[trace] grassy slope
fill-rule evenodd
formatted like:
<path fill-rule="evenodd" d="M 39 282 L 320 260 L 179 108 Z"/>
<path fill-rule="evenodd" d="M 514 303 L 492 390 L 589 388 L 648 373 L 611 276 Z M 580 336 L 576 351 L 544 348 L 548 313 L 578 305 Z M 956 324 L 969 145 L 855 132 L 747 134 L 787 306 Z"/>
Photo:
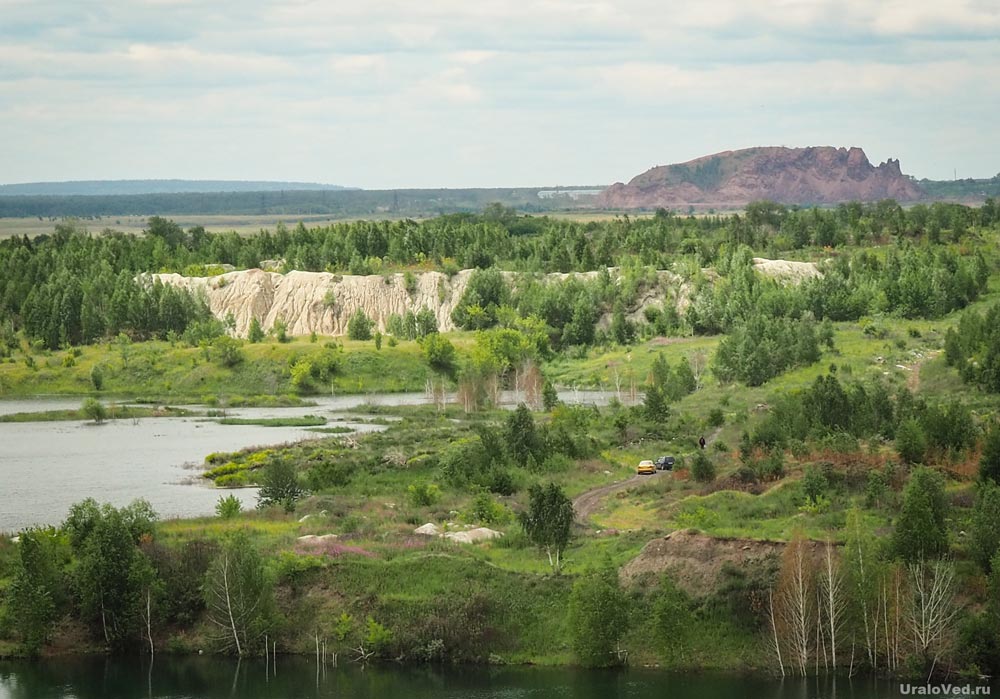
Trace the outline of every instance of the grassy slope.
<path fill-rule="evenodd" d="M 271 340 L 263 343 L 243 345 L 244 360 L 230 369 L 211 359 L 206 360 L 202 349 L 157 341 L 132 344 L 125 359 L 117 347 L 100 345 L 82 347 L 72 366 L 64 366 L 65 352 L 40 352 L 32 355 L 36 368 L 27 367 L 23 351 L 0 365 L 0 398 L 45 394 L 96 395 L 91 379 L 91 370 L 98 365 L 104 375 L 102 395 L 201 400 L 204 396 L 227 397 L 288 394 L 292 392 L 288 367 L 295 362 L 323 352 L 327 337 L 313 344 L 308 338 L 297 338 L 284 345 Z M 377 351 L 373 342 L 359 342 L 336 338 L 344 347 L 340 368 L 330 385 L 319 392 L 352 393 L 422 391 L 429 373 L 418 343 L 409 340 Z M 460 351 L 471 346 L 472 338 L 462 333 L 452 338 Z"/>
<path fill-rule="evenodd" d="M 813 452 L 787 463 L 788 476 L 759 497 L 730 491 L 708 492 L 681 473 L 657 476 L 633 490 L 611 496 L 593 519 L 595 527 L 620 529 L 619 536 L 597 537 L 581 528 L 566 555 L 565 576 L 553 577 L 543 556 L 519 539 L 516 524 L 508 524 L 506 542 L 467 547 L 412 536 L 414 524 L 462 517 L 470 496 L 446 489 L 440 502 L 429 508 L 411 507 L 404 495 L 409 484 L 436 480 L 435 467 L 389 468 L 358 474 L 346 488 L 314 498 L 302 512 L 329 512 L 300 524 L 295 516 L 245 516 L 233 521 L 208 519 L 166 522 L 160 536 L 172 544 L 196 537 L 219 538 L 231 529 L 249 527 L 272 558 L 275 573 L 282 581 L 281 609 L 292 624 L 318 619 L 327 627 L 344 611 L 359 619 L 371 614 L 394 629 L 400 640 L 427 638 L 426 618 L 450 612 L 441 600 L 464 600 L 472 590 L 486 600 L 483 623 L 497 633 L 492 647 L 506 661 L 570 662 L 564 606 L 572 579 L 607 563 L 618 566 L 633 558 L 651 537 L 679 527 L 696 527 L 717 536 L 787 539 L 796 528 L 813 538 L 837 537 L 847 507 L 862 502 L 859 494 L 835 490 L 826 510 L 803 510 L 799 478 L 803 465 L 830 456 Z M 635 461 L 663 451 L 683 456 L 693 453 L 697 436 L 709 432 L 705 421 L 711 408 L 722 407 L 727 421 L 717 436 L 726 452 L 715 452 L 723 476 L 737 468 L 734 451 L 739 435 L 777 394 L 802 389 L 835 364 L 840 377 L 883 377 L 896 387 L 905 384 L 935 399 L 960 395 L 979 411 L 994 411 L 997 400 L 964 386 L 939 356 L 945 329 L 957 320 L 957 314 L 935 321 L 875 320 L 882 332 L 867 335 L 859 323 L 838 324 L 834 347 L 815 365 L 790 371 L 761 387 L 719 386 L 706 374 L 705 387 L 674 405 L 675 429 L 666 441 L 620 446 L 571 471 L 551 475 L 571 495 L 632 475 Z M 63 367 L 61 352 L 36 362 L 43 368 L 31 370 L 20 361 L 0 365 L 0 379 L 7 395 L 89 392 L 90 367 L 105 366 L 106 393 L 200 397 L 223 392 L 229 396 L 288 391 L 288 362 L 323 349 L 300 338 L 289 344 L 246 345 L 247 361 L 233 370 L 202 360 L 200 350 L 155 343 L 134 346 L 126 368 L 117 350 L 107 347 L 84 348 L 74 367 Z M 703 352 L 710 358 L 719 338 L 684 338 L 668 342 L 652 341 L 631 348 L 593 349 L 578 358 L 559 358 L 545 367 L 559 385 L 614 390 L 616 367 L 625 393 L 632 375 L 640 386 L 660 350 L 672 361 Z M 637 660 L 677 667 L 741 668 L 761 661 L 755 636 L 720 619 L 704 619 L 695 644 L 680 656 L 650 651 L 648 618 L 638 618 L 625 640 Z M 337 392 L 421 390 L 427 373 L 416 342 L 376 351 L 371 343 L 345 342 L 346 352 L 333 387 Z M 455 437 L 457 412 L 430 418 L 432 409 L 414 409 L 397 436 L 368 436 L 372 453 L 385 451 L 398 442 L 432 453 Z M 348 551 L 330 558 L 287 557 L 298 535 L 340 533 L 343 544 L 374 556 Z M 205 628 L 180 633 L 176 647 L 195 649 L 205 642 Z M 872 532 L 887 532 L 890 522 L 886 514 L 868 509 L 865 518 Z M 891 445 L 870 444 L 858 455 L 874 458 L 891 453 Z M 290 649 L 309 653 L 310 637 L 300 630 Z M 459 333 L 451 337 L 463 354 L 471 349 L 471 336 Z M 648 610 L 647 590 L 633 590 L 638 610 Z M 524 492 L 507 502 L 513 508 L 523 506 Z M 976 305 L 996 302 L 996 291 Z M 959 483 L 950 487 L 953 494 L 968 488 Z"/>

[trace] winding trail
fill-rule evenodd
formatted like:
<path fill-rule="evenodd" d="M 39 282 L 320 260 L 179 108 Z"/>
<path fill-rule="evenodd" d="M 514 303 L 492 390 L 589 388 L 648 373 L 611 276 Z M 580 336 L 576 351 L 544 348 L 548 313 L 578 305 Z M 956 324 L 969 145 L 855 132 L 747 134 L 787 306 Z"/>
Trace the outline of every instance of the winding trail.
<path fill-rule="evenodd" d="M 650 482 L 662 476 L 666 472 L 658 471 L 651 476 L 634 475 L 630 478 L 607 485 L 594 488 L 579 495 L 572 501 L 577 522 L 581 524 L 587 524 L 587 520 L 600 508 L 606 498 L 614 493 L 638 486 L 644 482 Z M 706 439 L 706 448 L 716 440 L 721 432 L 721 426 L 714 430 Z"/>

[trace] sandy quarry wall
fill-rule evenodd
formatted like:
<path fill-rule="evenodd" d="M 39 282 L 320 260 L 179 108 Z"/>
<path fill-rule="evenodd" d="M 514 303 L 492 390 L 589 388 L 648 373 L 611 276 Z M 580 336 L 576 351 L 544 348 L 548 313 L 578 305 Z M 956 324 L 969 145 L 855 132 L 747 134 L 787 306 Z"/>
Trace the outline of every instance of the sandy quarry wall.
<path fill-rule="evenodd" d="M 408 290 L 402 273 L 382 275 L 343 275 L 320 272 L 291 271 L 285 274 L 252 269 L 228 272 L 212 277 L 186 277 L 176 273 L 148 275 L 152 279 L 204 295 L 213 314 L 221 320 L 232 314 L 235 321 L 235 334 L 245 338 L 252 318 L 256 317 L 266 331 L 279 319 L 285 321 L 290 335 L 305 335 L 315 332 L 322 335 L 345 335 L 349 318 L 360 308 L 384 332 L 390 315 L 429 309 L 436 315 L 439 331 L 445 332 L 456 329 L 450 315 L 464 294 L 473 270 L 463 270 L 451 276 L 438 272 L 414 273 L 415 287 Z M 640 320 L 644 307 L 670 304 L 683 313 L 691 299 L 692 285 L 676 274 L 666 270 L 657 272 L 659 283 L 643 292 L 633 308 L 628 309 L 630 318 Z M 799 266 L 811 264 L 754 259 L 755 268 L 763 273 L 781 277 L 803 278 L 817 273 L 813 264 L 812 272 L 801 267 L 789 276 L 787 265 Z M 558 283 L 574 277 L 590 281 L 600 273 L 595 272 L 544 275 L 547 282 Z M 510 284 L 515 284 L 517 277 L 514 273 L 504 273 Z M 614 279 L 617 269 L 608 269 Z M 610 322 L 610 315 L 601 322 L 606 325 Z"/>

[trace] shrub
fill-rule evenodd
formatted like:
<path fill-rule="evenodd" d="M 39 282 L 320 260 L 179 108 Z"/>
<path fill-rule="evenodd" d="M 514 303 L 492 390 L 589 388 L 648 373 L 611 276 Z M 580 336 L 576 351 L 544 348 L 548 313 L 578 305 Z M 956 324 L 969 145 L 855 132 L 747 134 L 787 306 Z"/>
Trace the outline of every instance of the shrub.
<path fill-rule="evenodd" d="M 827 479 L 823 472 L 815 465 L 811 465 L 806 470 L 802 482 L 803 491 L 808 501 L 815 505 L 826 492 L 828 485 Z"/>
<path fill-rule="evenodd" d="M 897 554 L 908 562 L 914 562 L 943 555 L 948 549 L 946 522 L 948 505 L 944 493 L 943 477 L 924 466 L 913 471 L 904 491 L 903 505 L 893 535 L 893 544 Z"/>
<path fill-rule="evenodd" d="M 348 336 L 351 340 L 366 341 L 372 339 L 372 322 L 362 309 L 358 309 L 351 316 L 348 321 Z"/>
<path fill-rule="evenodd" d="M 212 348 L 220 364 L 226 367 L 232 367 L 238 364 L 244 360 L 244 355 L 240 346 L 240 341 L 227 335 L 221 335 L 212 341 Z"/>
<path fill-rule="evenodd" d="M 581 663 L 586 666 L 596 667 L 614 664 L 617 660 L 613 650 L 626 629 L 628 618 L 627 599 L 619 586 L 617 575 L 613 569 L 609 568 L 600 573 L 582 578 L 574 584 L 568 602 L 571 644 L 574 652 Z"/>
<path fill-rule="evenodd" d="M 236 517 L 242 512 L 242 502 L 234 495 L 230 495 L 223 497 L 221 495 L 215 507 L 215 512 L 220 518 L 229 519 Z"/>
<path fill-rule="evenodd" d="M 456 355 L 455 348 L 449 340 L 439 333 L 432 333 L 425 336 L 421 341 L 422 351 L 431 368 L 444 373 L 450 374 L 454 372 Z"/>
<path fill-rule="evenodd" d="M 690 472 L 693 479 L 699 482 L 706 483 L 713 481 L 716 476 L 716 471 L 714 462 L 706 455 L 700 451 L 695 454 L 690 467 Z"/>
<path fill-rule="evenodd" d="M 1000 427 L 994 427 L 988 432 L 984 442 L 979 467 L 980 480 L 991 480 L 996 483 L 1000 484 Z"/>
<path fill-rule="evenodd" d="M 1000 548 L 1000 533 L 996 524 L 1000 521 L 1000 486 L 991 481 L 986 481 L 979 484 L 978 490 L 972 516 L 969 548 L 973 557 L 985 572 L 989 573 L 992 560 Z"/>
<path fill-rule="evenodd" d="M 430 506 L 437 502 L 440 498 L 441 492 L 439 487 L 435 484 L 421 483 L 410 485 L 407 490 L 409 500 L 414 507 L 425 507 Z"/>
<path fill-rule="evenodd" d="M 99 365 L 94 365 L 91 370 L 90 375 L 91 383 L 96 391 L 102 391 L 104 384 L 104 374 Z"/>
<path fill-rule="evenodd" d="M 922 462 L 927 446 L 927 441 L 923 429 L 918 421 L 912 418 L 903 421 L 896 431 L 896 449 L 904 463 L 912 464 Z"/>
<path fill-rule="evenodd" d="M 247 337 L 249 342 L 254 344 L 263 341 L 265 335 L 259 320 L 254 316 L 251 320 Z"/>
<path fill-rule="evenodd" d="M 719 427 L 723 425 L 725 421 L 725 415 L 721 408 L 713 408 L 710 412 L 708 418 L 708 424 L 712 427 Z"/>
<path fill-rule="evenodd" d="M 513 517 L 510 510 L 487 493 L 481 492 L 474 497 L 470 504 L 467 516 L 469 520 L 487 525 L 501 525 L 509 523 Z"/>
<path fill-rule="evenodd" d="M 298 478 L 294 465 L 283 459 L 278 459 L 273 461 L 264 468 L 261 480 L 261 486 L 257 496 L 258 500 L 258 508 L 264 508 L 274 505 L 281 505 L 287 513 L 294 511 L 296 501 L 306 493 L 299 483 Z"/>
<path fill-rule="evenodd" d="M 272 327 L 271 332 L 275 336 L 279 343 L 285 343 L 289 342 L 291 338 L 287 335 L 287 324 L 281 319 L 276 319 Z"/>
<path fill-rule="evenodd" d="M 94 398 L 87 398 L 82 402 L 81 411 L 84 416 L 97 424 L 101 424 L 107 417 L 107 410 L 103 403 Z"/>
<path fill-rule="evenodd" d="M 387 650 L 388 646 L 392 639 L 392 635 L 391 631 L 381 624 L 375 621 L 373 617 L 368 617 L 366 621 L 365 632 L 365 638 L 364 638 L 366 649 L 376 655 L 380 655 Z"/>

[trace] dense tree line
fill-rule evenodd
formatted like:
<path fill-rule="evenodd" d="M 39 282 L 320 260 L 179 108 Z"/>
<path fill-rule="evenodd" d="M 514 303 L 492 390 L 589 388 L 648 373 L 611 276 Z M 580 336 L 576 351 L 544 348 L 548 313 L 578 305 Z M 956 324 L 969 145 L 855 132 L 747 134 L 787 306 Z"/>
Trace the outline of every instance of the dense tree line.
<path fill-rule="evenodd" d="M 476 330 L 510 323 L 508 307 L 521 316 L 544 320 L 554 349 L 603 341 L 627 343 L 644 334 L 675 332 L 684 324 L 697 333 L 730 332 L 757 316 L 850 320 L 879 311 L 910 317 L 936 317 L 974 301 L 985 287 L 989 271 L 986 259 L 974 249 L 962 258 L 946 242 L 958 239 L 976 244 L 978 233 L 998 224 L 994 201 L 978 209 L 940 203 L 904 210 L 893 202 L 843 205 L 835 209 L 800 211 L 765 202 L 750 205 L 745 215 L 682 217 L 662 210 L 652 217 L 584 223 L 518 215 L 501 206 L 489 206 L 481 214 L 452 214 L 425 221 L 361 221 L 313 227 L 278 228 L 250 236 L 183 228 L 163 218 L 151 217 L 145 235 L 85 235 L 72 223 L 60 223 L 52 236 L 10 239 L 0 243 L 0 265 L 10 272 L 0 280 L 0 318 L 7 333 L 19 329 L 51 348 L 125 333 L 135 338 L 162 337 L 207 316 L 203 302 L 136 277 L 143 272 L 167 271 L 204 275 L 227 265 L 252 269 L 271 259 L 282 268 L 366 274 L 407 266 L 435 267 L 451 274 L 464 266 L 478 269 L 452 317 L 460 327 Z M 772 254 L 801 245 L 831 245 L 903 241 L 882 251 L 862 251 L 834 256 L 820 276 L 793 286 L 766 279 L 753 272 L 753 249 Z M 637 322 L 635 305 L 645 292 L 664 286 L 655 270 L 672 268 L 691 278 L 697 290 L 683 318 L 672 303 L 646 307 Z M 426 318 L 415 316 L 393 324 L 405 336 L 425 334 Z M 552 272 L 588 273 L 553 283 L 535 275 Z M 596 322 L 607 313 L 612 326 L 599 331 Z M 700 271 L 713 264 L 722 279 Z"/>
<path fill-rule="evenodd" d="M 87 343 L 122 333 L 137 339 L 164 337 L 171 332 L 181 334 L 192 322 L 207 320 L 210 316 L 205 302 L 183 291 L 137 277 L 159 261 L 164 263 L 170 258 L 170 248 L 165 239 L 157 236 L 138 237 L 113 234 L 93 237 L 82 234 L 69 225 L 59 224 L 53 236 L 35 239 L 15 238 L 0 243 L 0 266 L 6 271 L 0 278 L 0 318 L 8 333 L 14 327 L 22 328 L 30 338 L 41 340 L 46 347 L 53 349 L 65 344 Z"/>
<path fill-rule="evenodd" d="M 945 339 L 945 360 L 948 365 L 957 368 L 963 380 L 968 383 L 976 384 L 990 392 L 1000 392 L 1000 303 L 982 312 L 970 310 L 963 313 L 957 326 L 948 328 Z"/>

